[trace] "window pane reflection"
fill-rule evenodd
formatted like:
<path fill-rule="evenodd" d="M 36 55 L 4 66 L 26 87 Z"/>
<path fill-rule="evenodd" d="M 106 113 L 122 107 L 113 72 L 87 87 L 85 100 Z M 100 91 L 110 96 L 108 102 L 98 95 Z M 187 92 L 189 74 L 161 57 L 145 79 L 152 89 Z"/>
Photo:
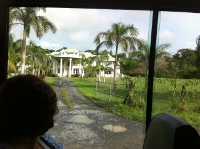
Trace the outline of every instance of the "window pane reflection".
<path fill-rule="evenodd" d="M 191 13 L 173 12 L 161 12 L 161 16 L 159 38 L 159 44 L 157 48 L 157 52 L 155 66 L 154 94 L 153 111 L 154 114 L 162 112 L 168 112 L 178 116 L 186 121 L 198 130 L 200 130 L 200 97 L 199 99 L 200 91 L 200 76 L 199 53 L 198 39 L 200 33 L 198 32 L 200 24 L 199 17 L 200 19 L 200 14 Z M 169 47 L 166 46 L 169 45 Z"/>
<path fill-rule="evenodd" d="M 56 116 L 55 127 L 49 130 L 49 133 L 64 144 L 68 148 L 117 148 L 142 148 L 144 133 L 144 129 L 147 83 L 149 52 L 148 36 L 149 30 L 149 19 L 150 11 L 117 10 L 95 9 L 78 9 L 56 8 L 47 8 L 45 13 L 40 11 L 35 14 L 47 17 L 57 27 L 57 31 L 54 35 L 50 30 L 38 38 L 33 26 L 30 26 L 30 34 L 24 39 L 25 34 L 23 26 L 24 22 L 11 17 L 14 9 L 10 9 L 10 21 L 15 24 L 10 30 L 10 37 L 12 38 L 9 43 L 9 64 L 8 72 L 10 77 L 21 73 L 22 58 L 21 54 L 23 41 L 26 43 L 25 68 L 23 73 L 29 73 L 44 77 L 45 80 L 52 85 L 58 94 L 59 100 L 58 105 L 61 112 Z M 113 45 L 109 47 L 109 42 L 100 48 L 98 46 L 98 40 L 94 41 L 98 33 L 114 31 L 118 34 L 122 34 L 127 29 L 135 27 L 133 31 L 124 33 L 120 41 L 120 45 L 116 46 L 116 40 L 113 40 Z M 83 97 L 76 92 L 75 86 L 83 95 L 92 100 L 96 98 L 95 103 L 107 110 L 103 110 L 84 99 L 77 102 L 77 98 Z M 117 77 L 117 89 L 114 88 L 114 74 L 115 73 Z M 115 61 L 117 57 L 117 73 L 114 71 Z M 106 34 L 104 34 L 101 40 L 108 40 Z M 108 57 L 103 59 L 102 58 L 106 50 Z M 120 25 L 120 33 L 116 26 L 115 25 Z M 71 103 L 72 109 L 65 104 Z M 65 96 L 69 97 L 69 101 L 65 101 Z M 132 35 L 138 40 L 133 41 Z M 141 47 L 139 42 L 143 42 Z M 69 81 L 74 81 L 74 85 Z M 23 11 L 27 8 L 23 8 Z"/>

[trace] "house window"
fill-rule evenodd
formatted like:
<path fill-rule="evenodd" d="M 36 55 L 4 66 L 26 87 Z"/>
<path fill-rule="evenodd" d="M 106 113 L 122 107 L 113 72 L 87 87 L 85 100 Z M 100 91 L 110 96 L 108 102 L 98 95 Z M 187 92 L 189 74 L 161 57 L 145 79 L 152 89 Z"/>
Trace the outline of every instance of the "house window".
<path fill-rule="evenodd" d="M 79 74 L 79 69 L 74 69 L 73 72 L 73 74 Z"/>

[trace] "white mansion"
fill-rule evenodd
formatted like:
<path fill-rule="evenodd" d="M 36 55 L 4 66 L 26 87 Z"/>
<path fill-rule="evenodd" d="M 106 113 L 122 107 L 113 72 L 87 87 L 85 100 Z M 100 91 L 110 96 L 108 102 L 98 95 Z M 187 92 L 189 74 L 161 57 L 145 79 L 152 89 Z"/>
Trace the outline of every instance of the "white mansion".
<path fill-rule="evenodd" d="M 84 76 L 84 72 L 83 67 L 81 64 L 82 55 L 85 55 L 86 58 L 92 57 L 96 56 L 88 52 L 80 52 L 76 49 L 64 49 L 58 52 L 52 52 L 51 54 L 53 57 L 53 73 L 58 74 L 59 77 L 66 76 L 71 77 L 71 75 L 75 74 L 79 74 L 83 76 Z M 109 77 L 113 77 L 114 75 L 114 63 L 115 59 L 110 55 L 108 53 L 108 59 L 109 60 L 103 61 L 102 65 L 105 66 L 109 63 L 109 67 L 112 68 L 112 71 L 108 71 L 106 74 L 104 71 L 100 72 L 101 77 L 102 76 Z M 117 72 L 117 74 L 120 74 L 120 70 L 118 67 Z M 92 66 L 96 66 L 96 62 L 94 61 L 92 65 Z"/>

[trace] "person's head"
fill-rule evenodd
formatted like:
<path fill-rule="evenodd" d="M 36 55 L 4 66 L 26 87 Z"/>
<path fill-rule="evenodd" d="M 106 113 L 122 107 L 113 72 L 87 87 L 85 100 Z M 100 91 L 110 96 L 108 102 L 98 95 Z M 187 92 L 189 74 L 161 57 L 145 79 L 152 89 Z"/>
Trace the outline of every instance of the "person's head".
<path fill-rule="evenodd" d="M 20 75 L 7 79 L 0 87 L 0 138 L 5 137 L 32 137 L 39 136 L 46 132 L 49 128 L 53 127 L 54 123 L 53 117 L 58 112 L 57 105 L 57 97 L 55 92 L 51 86 L 44 81 L 33 75 Z"/>

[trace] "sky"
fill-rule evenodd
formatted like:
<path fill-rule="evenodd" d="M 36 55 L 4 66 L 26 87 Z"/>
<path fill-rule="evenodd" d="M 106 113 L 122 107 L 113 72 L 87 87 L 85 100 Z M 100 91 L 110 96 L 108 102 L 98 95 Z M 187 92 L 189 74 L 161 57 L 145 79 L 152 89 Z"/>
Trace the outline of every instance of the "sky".
<path fill-rule="evenodd" d="M 98 33 L 102 31 L 106 31 L 111 28 L 111 24 L 114 23 L 122 22 L 126 24 L 132 24 L 138 29 L 139 33 L 138 38 L 148 41 L 150 11 L 123 10 L 99 9 L 85 9 L 63 8 L 47 8 L 46 13 L 41 12 L 37 15 L 42 15 L 47 17 L 50 21 L 54 23 L 57 28 L 57 32 L 54 34 L 50 32 L 47 33 L 40 39 L 37 38 L 33 30 L 31 31 L 30 38 L 26 39 L 28 44 L 31 39 L 38 45 L 44 48 L 53 50 L 57 50 L 64 47 L 71 48 L 75 48 L 80 51 L 84 51 L 88 49 L 93 50 L 97 47 L 93 42 L 95 37 Z M 196 39 L 199 34 L 200 36 L 200 14 L 191 13 L 173 12 L 161 12 L 160 19 L 159 44 L 166 43 L 170 43 L 171 47 L 166 50 L 173 55 L 179 50 L 184 48 L 196 49 Z M 21 25 L 14 27 L 11 31 L 13 34 L 15 39 L 21 39 L 23 30 Z M 102 47 L 101 50 L 112 50 L 113 54 L 115 54 L 114 46 L 112 49 L 107 49 L 106 47 Z M 119 51 L 120 53 L 124 51 Z"/>

